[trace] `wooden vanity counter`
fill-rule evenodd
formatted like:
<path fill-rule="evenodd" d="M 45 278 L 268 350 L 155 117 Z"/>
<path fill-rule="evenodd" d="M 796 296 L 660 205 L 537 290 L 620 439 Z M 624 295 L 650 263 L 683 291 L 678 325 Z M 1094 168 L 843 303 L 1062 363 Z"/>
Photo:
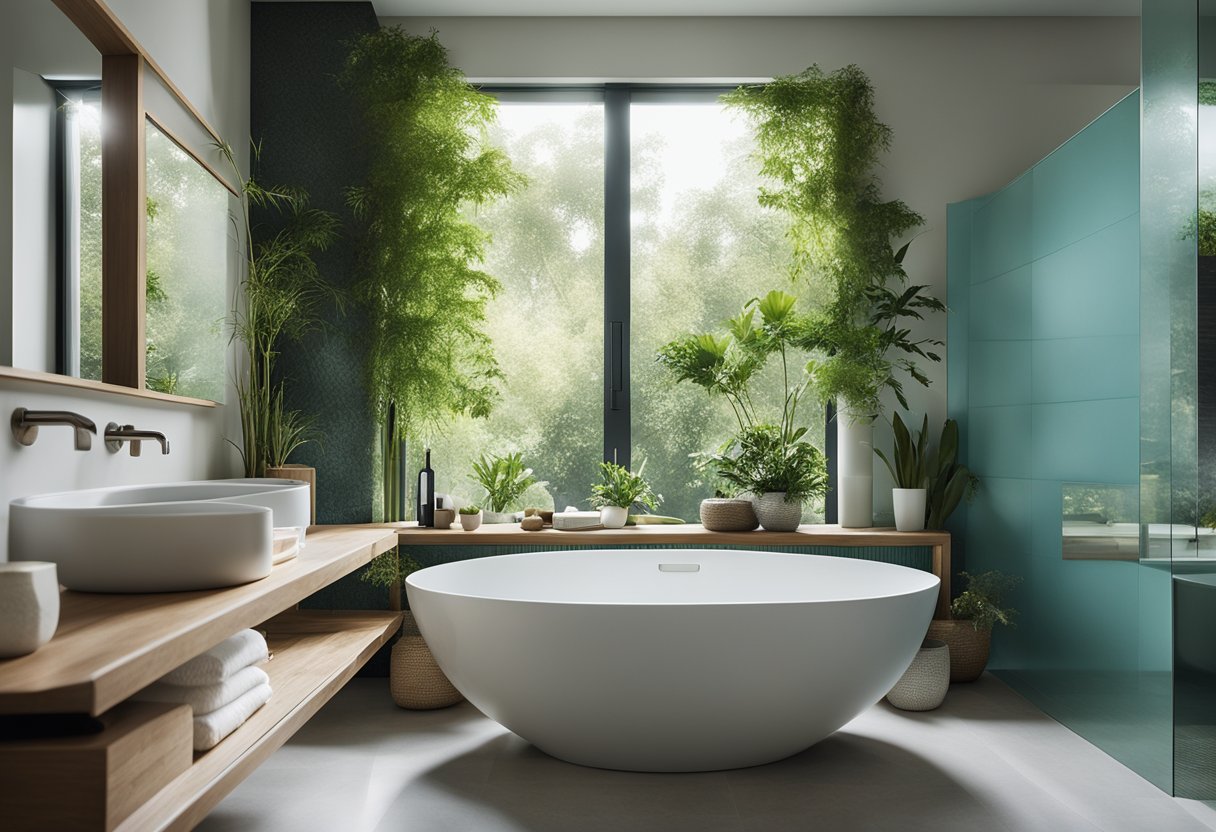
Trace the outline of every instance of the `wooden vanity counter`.
<path fill-rule="evenodd" d="M 358 569 L 397 544 L 396 534 L 383 528 L 313 526 L 298 557 L 276 566 L 268 577 L 243 586 L 196 592 L 117 595 L 62 592 L 60 625 L 53 640 L 31 655 L 0 661 L 0 715 L 85 714 L 100 717 L 101 733 L 53 739 L 23 740 L 0 739 L 0 815 L 7 829 L 163 830 L 192 828 L 231 790 L 316 713 L 401 626 L 401 613 L 385 611 L 300 611 L 294 607 L 307 596 Z M 272 658 L 265 666 L 274 692 L 269 702 L 213 749 L 193 754 L 189 708 L 143 705 L 128 698 L 178 665 L 249 626 L 265 630 Z"/>

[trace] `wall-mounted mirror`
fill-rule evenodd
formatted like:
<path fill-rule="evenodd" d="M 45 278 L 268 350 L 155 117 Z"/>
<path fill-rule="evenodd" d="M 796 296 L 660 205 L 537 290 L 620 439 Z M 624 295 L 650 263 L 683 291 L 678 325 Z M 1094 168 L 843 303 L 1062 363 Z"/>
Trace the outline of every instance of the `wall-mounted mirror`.
<path fill-rule="evenodd" d="M 149 119 L 146 132 L 146 342 L 146 387 L 160 392 L 223 401 L 227 337 L 224 326 L 228 308 L 231 255 L 229 211 L 230 191 L 162 128 Z"/>
<path fill-rule="evenodd" d="M 101 54 L 50 0 L 20 0 L 5 6 L 7 35 L 0 39 L 0 65 L 8 68 L 0 83 L 0 112 L 11 113 L 11 130 L 0 128 L 0 165 L 8 167 L 7 187 L 0 190 L 0 257 L 8 258 L 12 268 L 0 270 L 0 364 L 41 372 L 67 372 L 87 378 L 100 379 L 101 225 Z M 63 336 L 70 321 L 75 321 L 79 336 L 77 352 L 69 358 Z"/>
<path fill-rule="evenodd" d="M 5 7 L 7 30 L 0 38 L 0 61 L 11 66 L 11 84 L 0 78 L 0 112 L 12 112 L 12 130 L 0 124 L 0 257 L 11 257 L 12 269 L 0 282 L 0 365 L 50 381 L 53 374 L 189 398 L 198 402 L 223 401 L 227 375 L 225 320 L 238 283 L 242 260 L 232 216 L 236 208 L 234 177 L 218 168 L 217 134 L 104 5 L 87 0 L 66 4 L 51 0 L 16 0 Z M 102 99 L 107 102 L 103 144 Z"/>

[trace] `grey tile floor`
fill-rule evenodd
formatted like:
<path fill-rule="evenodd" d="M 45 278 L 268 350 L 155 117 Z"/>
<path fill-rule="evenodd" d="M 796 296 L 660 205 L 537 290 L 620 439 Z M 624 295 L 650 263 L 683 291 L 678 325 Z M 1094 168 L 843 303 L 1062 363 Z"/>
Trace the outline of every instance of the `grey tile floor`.
<path fill-rule="evenodd" d="M 1216 808 L 1211 804 L 1173 799 L 1047 716 L 995 678 L 985 676 L 977 683 L 953 687 L 942 709 L 918 715 L 879 704 L 815 747 L 786 761 L 749 769 L 701 774 L 644 774 L 587 769 L 550 758 L 464 704 L 435 712 L 406 712 L 392 705 L 384 679 L 357 679 L 335 697 L 306 727 L 221 803 L 198 829 L 207 832 L 270 830 L 289 832 L 412 832 L 652 832 L 780 832 L 784 830 L 1006 830 L 1216 831 Z"/>

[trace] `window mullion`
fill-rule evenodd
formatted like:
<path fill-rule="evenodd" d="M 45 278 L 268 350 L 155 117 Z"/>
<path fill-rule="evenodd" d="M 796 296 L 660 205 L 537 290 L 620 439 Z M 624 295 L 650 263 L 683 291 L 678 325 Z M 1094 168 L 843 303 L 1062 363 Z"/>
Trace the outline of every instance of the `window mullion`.
<path fill-rule="evenodd" d="M 630 311 L 630 139 L 629 126 L 630 90 L 624 85 L 608 85 L 605 91 L 604 222 L 604 459 L 629 467 L 631 436 L 629 357 Z"/>

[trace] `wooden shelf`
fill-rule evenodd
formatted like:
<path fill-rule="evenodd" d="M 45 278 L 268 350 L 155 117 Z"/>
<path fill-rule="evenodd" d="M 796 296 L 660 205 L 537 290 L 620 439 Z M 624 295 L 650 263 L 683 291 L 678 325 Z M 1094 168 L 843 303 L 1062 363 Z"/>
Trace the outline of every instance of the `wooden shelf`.
<path fill-rule="evenodd" d="M 931 572 L 941 580 L 935 618 L 949 620 L 951 595 L 951 536 L 945 531 L 900 532 L 892 528 L 844 528 L 838 525 L 802 525 L 794 532 L 772 532 L 761 530 L 742 532 L 718 532 L 707 530 L 700 524 L 663 525 L 641 525 L 615 530 L 562 531 L 551 529 L 524 532 L 518 524 L 484 524 L 475 531 L 467 532 L 457 526 L 447 529 L 419 528 L 415 522 L 380 524 L 376 527 L 395 530 L 402 545 L 470 546 L 489 545 L 556 547 L 560 546 L 671 545 L 747 545 L 760 549 L 781 546 L 892 547 L 927 547 L 931 549 Z"/>
<path fill-rule="evenodd" d="M 761 530 L 745 532 L 716 532 L 707 530 L 699 524 L 667 525 L 642 525 L 613 530 L 564 531 L 549 529 L 531 532 L 522 530 L 518 524 L 484 524 L 475 531 L 466 532 L 457 526 L 450 529 L 424 529 L 410 523 L 381 524 L 381 528 L 396 529 L 401 544 L 410 545 L 523 545 L 564 546 L 633 544 L 648 545 L 676 544 L 687 545 L 754 545 L 758 547 L 823 545 L 832 546 L 887 546 L 896 547 L 949 545 L 950 533 L 943 531 L 899 532 L 892 528 L 843 528 L 837 525 L 803 525 L 795 532 L 772 532 Z"/>
<path fill-rule="evenodd" d="M 265 624 L 274 658 L 265 665 L 274 692 L 269 702 L 212 750 L 196 755 L 193 765 L 122 821 L 117 828 L 129 832 L 150 832 L 154 830 L 187 830 L 197 825 L 216 804 L 310 719 L 401 626 L 401 613 L 384 612 L 290 611 Z"/>
<path fill-rule="evenodd" d="M 397 536 L 381 528 L 349 527 L 312 527 L 299 557 L 275 567 L 269 577 L 243 586 L 202 592 L 118 595 L 65 592 L 61 595 L 60 624 L 55 638 L 32 655 L 0 661 L 0 714 L 41 713 L 87 713 L 98 716 L 174 668 L 240 630 L 263 622 L 392 548 Z"/>

